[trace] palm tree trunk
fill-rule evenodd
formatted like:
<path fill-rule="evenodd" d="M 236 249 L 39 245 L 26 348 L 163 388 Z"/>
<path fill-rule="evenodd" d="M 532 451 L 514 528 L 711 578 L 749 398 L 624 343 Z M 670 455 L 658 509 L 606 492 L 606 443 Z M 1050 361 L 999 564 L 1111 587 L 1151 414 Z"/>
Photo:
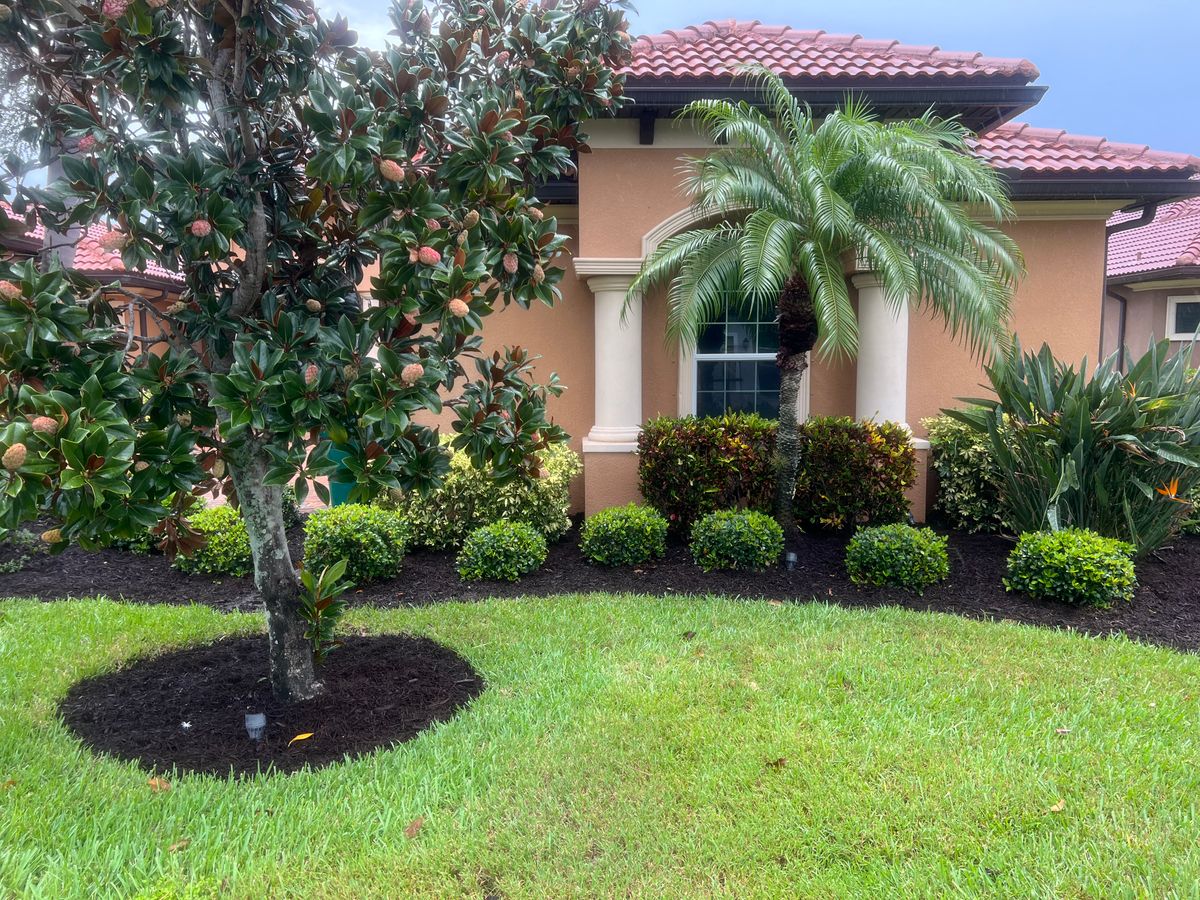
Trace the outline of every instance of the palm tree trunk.
<path fill-rule="evenodd" d="M 268 629 L 271 686 L 276 699 L 287 703 L 311 699 L 323 689 L 316 678 L 311 644 L 305 636 L 306 625 L 300 614 L 300 583 L 291 558 L 283 519 L 281 488 L 264 484 L 270 458 L 262 447 L 249 443 L 227 453 L 230 469 L 251 546 L 255 585 L 264 603 Z"/>
<path fill-rule="evenodd" d="M 780 377 L 779 414 L 775 451 L 776 505 L 777 518 L 786 534 L 795 528 L 794 501 L 796 476 L 800 461 L 800 423 L 797 416 L 798 400 L 804 373 L 808 366 L 807 355 L 802 353 L 789 357 L 781 367 Z"/>

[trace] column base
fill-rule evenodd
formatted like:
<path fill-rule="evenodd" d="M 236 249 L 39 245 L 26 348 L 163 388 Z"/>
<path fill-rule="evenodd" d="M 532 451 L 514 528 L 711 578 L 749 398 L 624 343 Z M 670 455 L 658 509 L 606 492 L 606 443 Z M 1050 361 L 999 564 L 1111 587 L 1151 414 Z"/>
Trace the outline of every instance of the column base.
<path fill-rule="evenodd" d="M 587 517 L 604 509 L 642 500 L 639 488 L 638 469 L 639 456 L 636 452 L 636 444 L 619 444 L 607 442 L 596 442 L 585 439 L 583 445 L 584 469 L 584 512 Z"/>

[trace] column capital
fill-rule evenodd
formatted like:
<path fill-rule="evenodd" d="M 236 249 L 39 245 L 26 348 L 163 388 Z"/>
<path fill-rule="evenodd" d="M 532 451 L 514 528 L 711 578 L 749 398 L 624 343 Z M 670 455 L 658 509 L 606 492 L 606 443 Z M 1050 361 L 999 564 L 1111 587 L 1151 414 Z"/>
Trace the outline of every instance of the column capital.
<path fill-rule="evenodd" d="M 618 258 L 599 258 L 577 257 L 571 261 L 577 278 L 586 279 L 594 276 L 607 275 L 626 275 L 632 277 L 637 275 L 641 270 L 644 260 L 640 257 Z"/>
<path fill-rule="evenodd" d="M 855 274 L 851 276 L 851 282 L 857 290 L 861 290 L 882 287 L 882 282 L 879 273 L 871 271 Z"/>
<path fill-rule="evenodd" d="M 593 275 L 586 279 L 586 284 L 593 294 L 618 292 L 622 294 L 627 293 L 636 275 L 614 274 Z"/>

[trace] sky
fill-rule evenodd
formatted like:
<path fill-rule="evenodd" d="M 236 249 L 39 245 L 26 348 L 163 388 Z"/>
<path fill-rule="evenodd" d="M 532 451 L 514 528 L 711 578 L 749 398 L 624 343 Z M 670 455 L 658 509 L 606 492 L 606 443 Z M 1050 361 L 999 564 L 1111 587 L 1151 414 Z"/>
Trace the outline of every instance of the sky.
<path fill-rule="evenodd" d="M 630 14 L 633 34 L 654 33 L 711 20 L 735 18 L 886 39 L 956 51 L 977 51 L 990 55 L 1030 58 L 1042 71 L 1038 83 L 1051 87 L 1040 103 L 1020 118 L 1035 125 L 1200 155 L 1200 0 L 969 0 L 825 0 L 819 4 L 781 0 L 641 0 Z M 387 30 L 386 3 L 375 0 L 322 0 L 323 12 L 345 14 L 365 44 L 382 46 Z"/>

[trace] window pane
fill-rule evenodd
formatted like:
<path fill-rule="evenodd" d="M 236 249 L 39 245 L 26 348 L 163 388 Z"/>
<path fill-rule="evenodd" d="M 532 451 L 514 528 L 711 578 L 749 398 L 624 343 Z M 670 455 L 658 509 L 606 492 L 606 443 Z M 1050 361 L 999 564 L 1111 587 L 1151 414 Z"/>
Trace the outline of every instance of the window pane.
<path fill-rule="evenodd" d="M 725 363 L 712 361 L 698 361 L 697 366 L 697 390 L 702 392 L 723 391 L 725 384 Z"/>
<path fill-rule="evenodd" d="M 742 361 L 738 362 L 731 362 L 726 364 L 726 381 L 725 386 L 727 390 L 744 390 L 749 391 L 755 389 L 755 368 L 757 363 L 750 361 Z"/>
<path fill-rule="evenodd" d="M 697 345 L 697 353 L 723 353 L 725 340 L 725 326 L 721 323 L 711 323 L 704 326 L 700 333 Z"/>
<path fill-rule="evenodd" d="M 1190 301 L 1186 302 L 1179 302 L 1175 307 L 1175 332 L 1190 335 L 1195 333 L 1200 325 L 1200 301 Z"/>
<path fill-rule="evenodd" d="M 765 418 L 773 419 L 777 419 L 779 414 L 779 396 L 777 391 L 775 392 L 761 392 L 756 395 L 756 412 Z"/>
<path fill-rule="evenodd" d="M 696 414 L 701 417 L 708 416 L 720 416 L 724 411 L 724 392 L 697 392 L 697 405 Z"/>
<path fill-rule="evenodd" d="M 754 412 L 756 405 L 756 394 L 752 391 L 731 391 L 726 394 L 726 407 L 730 410 L 736 412 Z"/>
<path fill-rule="evenodd" d="M 761 391 L 778 392 L 780 385 L 779 367 L 773 362 L 755 362 L 757 377 L 757 389 Z"/>
<path fill-rule="evenodd" d="M 756 325 L 747 323 L 731 323 L 727 326 L 726 337 L 726 352 L 733 353 L 750 353 L 755 352 L 756 334 Z"/>
<path fill-rule="evenodd" d="M 758 352 L 774 352 L 778 350 L 779 345 L 778 326 L 773 324 L 761 324 L 758 329 L 758 344 L 757 348 Z"/>

